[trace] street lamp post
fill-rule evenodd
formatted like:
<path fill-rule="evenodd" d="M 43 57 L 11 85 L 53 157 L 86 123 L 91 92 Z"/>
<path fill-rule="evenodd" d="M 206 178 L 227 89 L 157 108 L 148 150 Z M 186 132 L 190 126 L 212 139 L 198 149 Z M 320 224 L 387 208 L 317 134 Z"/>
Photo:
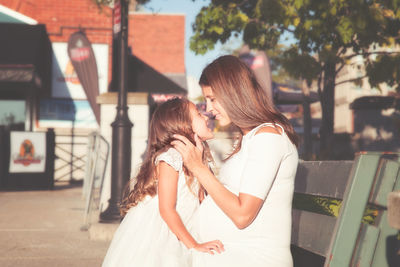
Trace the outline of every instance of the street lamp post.
<path fill-rule="evenodd" d="M 113 222 L 120 221 L 119 202 L 121 202 L 123 190 L 130 178 L 131 166 L 131 129 L 133 126 L 128 116 L 127 93 L 126 87 L 127 83 L 127 61 L 128 51 L 127 46 L 128 24 L 128 0 L 121 0 L 115 2 L 114 13 L 114 29 L 113 52 L 113 57 L 116 56 L 116 60 L 113 60 L 113 79 L 112 86 L 117 86 L 118 90 L 118 99 L 117 112 L 115 120 L 112 124 L 112 144 L 111 167 L 111 195 L 108 208 L 100 214 L 100 222 Z M 119 11 L 120 26 L 115 24 L 116 17 Z"/>

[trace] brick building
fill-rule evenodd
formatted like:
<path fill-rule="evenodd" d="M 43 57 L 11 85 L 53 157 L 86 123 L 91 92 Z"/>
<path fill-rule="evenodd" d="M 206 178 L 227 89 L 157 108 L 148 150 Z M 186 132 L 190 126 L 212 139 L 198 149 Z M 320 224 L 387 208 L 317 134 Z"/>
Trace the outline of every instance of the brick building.
<path fill-rule="evenodd" d="M 97 126 L 93 121 L 93 117 L 86 100 L 86 96 L 75 74 L 66 52 L 67 42 L 72 33 L 82 30 L 92 44 L 97 61 L 99 76 L 99 93 L 118 90 L 109 86 L 112 76 L 112 8 L 105 7 L 100 10 L 94 2 L 89 0 L 51 1 L 47 0 L 0 0 L 0 23 L 6 29 L 10 27 L 7 23 L 31 25 L 28 30 L 44 25 L 47 35 L 52 47 L 51 62 L 47 61 L 43 65 L 52 65 L 50 77 L 51 81 L 43 85 L 41 90 L 45 92 L 41 97 L 33 102 L 39 102 L 39 108 L 33 111 L 33 125 L 24 129 L 38 129 L 50 127 L 69 128 L 71 124 L 70 119 L 74 121 L 74 127 L 93 128 Z M 130 12 L 129 17 L 129 24 L 128 45 L 132 54 L 128 60 L 128 92 L 135 92 L 142 91 L 157 94 L 164 93 L 185 93 L 186 87 L 186 80 L 184 60 L 184 33 L 185 15 L 170 15 Z M 11 59 L 5 61 L 0 57 L 0 66 L 17 66 L 24 65 Z M 31 46 L 28 39 L 24 43 L 11 48 L 17 50 L 26 50 L 25 46 Z M 91 122 L 78 117 L 80 112 L 82 116 L 91 117 Z M 62 107 L 54 112 L 50 109 L 55 106 Z M 71 109 L 75 114 L 65 116 Z M 3 49 L 2 53 L 8 53 L 7 49 Z M 42 72 L 48 73 L 49 69 Z M 20 30 L 16 28 L 14 32 Z"/>
<path fill-rule="evenodd" d="M 84 161 L 88 133 L 94 130 L 98 131 L 110 141 L 110 122 L 114 117 L 115 107 L 107 104 L 107 110 L 101 120 L 101 126 L 96 120 L 85 94 L 67 54 L 67 45 L 70 35 L 78 31 L 83 31 L 92 44 L 97 64 L 99 79 L 99 93 L 101 99 L 114 97 L 117 89 L 110 85 L 112 78 L 112 8 L 104 7 L 100 10 L 92 0 L 73 0 L 65 1 L 43 0 L 0 0 L 0 34 L 2 38 L 0 45 L 0 126 L 5 126 L 11 129 L 30 131 L 44 131 L 49 128 L 54 128 L 56 135 L 56 146 L 55 179 L 83 179 Z M 140 99 L 147 103 L 139 108 L 129 107 L 139 121 L 135 121 L 132 165 L 137 165 L 146 143 L 149 108 L 147 104 L 177 94 L 186 94 L 187 88 L 184 53 L 185 39 L 185 14 L 157 14 L 129 12 L 128 43 L 131 53 L 128 58 L 128 78 L 127 89 L 131 96 L 145 92 L 149 97 Z M 128 103 L 132 99 L 128 94 Z"/>

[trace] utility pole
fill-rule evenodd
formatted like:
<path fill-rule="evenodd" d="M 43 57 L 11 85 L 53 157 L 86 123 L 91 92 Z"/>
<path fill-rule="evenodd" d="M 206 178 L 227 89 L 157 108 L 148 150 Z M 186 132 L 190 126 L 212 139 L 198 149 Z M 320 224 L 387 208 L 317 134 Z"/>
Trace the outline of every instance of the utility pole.
<path fill-rule="evenodd" d="M 116 0 L 114 5 L 113 26 L 113 56 L 112 81 L 111 85 L 118 89 L 118 99 L 117 112 L 115 120 L 111 125 L 112 129 L 111 181 L 111 195 L 108 208 L 100 214 L 100 222 L 119 222 L 121 218 L 119 210 L 119 204 L 122 198 L 123 189 L 130 179 L 131 167 L 131 129 L 133 125 L 129 119 L 128 115 L 127 96 L 127 65 L 128 47 L 127 43 L 128 31 L 128 8 L 129 0 Z"/>

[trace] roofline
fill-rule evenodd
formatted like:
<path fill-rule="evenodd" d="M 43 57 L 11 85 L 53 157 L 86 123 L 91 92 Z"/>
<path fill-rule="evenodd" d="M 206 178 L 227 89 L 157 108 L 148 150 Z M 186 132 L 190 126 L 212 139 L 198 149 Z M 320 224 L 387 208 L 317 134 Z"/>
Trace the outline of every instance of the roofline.
<path fill-rule="evenodd" d="M 34 25 L 38 24 L 39 23 L 35 20 L 29 17 L 11 9 L 6 7 L 5 6 L 0 4 L 0 12 L 2 12 L 18 20 L 27 24 Z"/>
<path fill-rule="evenodd" d="M 141 15 L 150 15 L 155 16 L 153 15 L 168 16 L 186 16 L 186 14 L 184 13 L 164 13 L 156 12 L 140 11 L 131 11 L 130 10 L 129 15 L 136 15 L 134 14 Z"/>

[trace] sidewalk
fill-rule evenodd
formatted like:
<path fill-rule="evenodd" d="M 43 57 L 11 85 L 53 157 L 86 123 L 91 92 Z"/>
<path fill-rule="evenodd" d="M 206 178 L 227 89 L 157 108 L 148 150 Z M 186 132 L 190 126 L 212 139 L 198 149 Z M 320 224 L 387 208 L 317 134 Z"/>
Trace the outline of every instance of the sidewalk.
<path fill-rule="evenodd" d="M 89 239 L 89 232 L 80 230 L 83 220 L 84 204 L 81 187 L 74 187 L 68 185 L 56 185 L 53 191 L 24 191 L 0 192 L 0 267 L 23 267 L 27 266 L 34 267 L 94 267 L 100 266 L 107 250 L 110 241 L 97 241 Z"/>

